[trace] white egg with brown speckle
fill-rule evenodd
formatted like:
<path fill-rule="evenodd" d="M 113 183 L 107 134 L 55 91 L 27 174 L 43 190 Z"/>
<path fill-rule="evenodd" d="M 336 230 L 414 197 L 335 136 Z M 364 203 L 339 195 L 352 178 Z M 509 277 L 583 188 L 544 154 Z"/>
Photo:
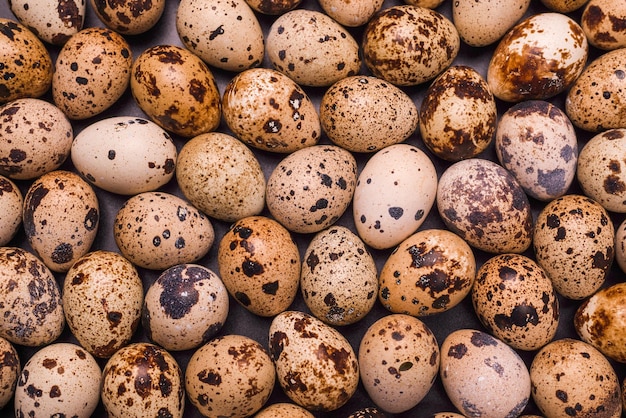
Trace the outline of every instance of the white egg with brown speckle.
<path fill-rule="evenodd" d="M 8 405 L 13 399 L 17 384 L 18 378 L 21 372 L 21 364 L 18 352 L 14 346 L 9 341 L 4 338 L 0 337 L 0 409 L 1 409 Z"/>
<path fill-rule="evenodd" d="M 383 7 L 384 0 L 371 0 L 347 2 L 343 0 L 320 0 L 320 5 L 326 14 L 335 20 L 341 25 L 349 27 L 357 27 L 365 24 Z"/>
<path fill-rule="evenodd" d="M 137 35 L 146 32 L 155 26 L 159 21 L 165 10 L 166 0 L 153 0 L 149 1 L 139 0 L 106 1 L 96 0 L 90 1 L 93 10 L 98 18 L 103 23 L 109 28 L 123 35 Z"/>
<path fill-rule="evenodd" d="M 626 14 L 626 3 L 622 2 L 614 2 L 611 0 L 589 0 L 585 5 L 581 18 L 581 26 L 586 34 L 590 44 L 602 50 L 614 50 L 620 48 L 626 47 Z"/>
<path fill-rule="evenodd" d="M 0 219 L 0 246 L 6 246 L 14 238 L 22 224 L 22 219 L 23 197 L 21 191 L 14 182 L 4 176 L 0 176 L 0 211 L 3 215 Z"/>
<path fill-rule="evenodd" d="M 63 1 L 57 0 L 48 0 L 33 2 L 26 0 L 11 0 L 8 3 L 11 10 L 20 22 L 31 30 L 42 40 L 53 45 L 62 45 L 72 36 L 83 29 L 87 9 L 86 0 Z"/>

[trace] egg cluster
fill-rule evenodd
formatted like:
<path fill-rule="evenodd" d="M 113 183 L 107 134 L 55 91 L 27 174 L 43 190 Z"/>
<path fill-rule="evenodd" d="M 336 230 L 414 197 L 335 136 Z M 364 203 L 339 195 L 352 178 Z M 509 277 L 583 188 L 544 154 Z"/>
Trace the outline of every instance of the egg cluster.
<path fill-rule="evenodd" d="M 45 1 L 11 0 L 0 7 L 0 408 L 19 417 L 326 417 L 620 417 L 626 405 L 626 165 L 626 3 L 607 0 L 318 0 Z"/>

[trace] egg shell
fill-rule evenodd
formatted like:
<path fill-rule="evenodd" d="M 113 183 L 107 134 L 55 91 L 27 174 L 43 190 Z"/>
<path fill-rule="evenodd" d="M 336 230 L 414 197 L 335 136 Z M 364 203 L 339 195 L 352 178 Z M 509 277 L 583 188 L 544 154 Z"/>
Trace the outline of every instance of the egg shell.
<path fill-rule="evenodd" d="M 121 34 L 128 35 L 136 35 L 144 33 L 155 26 L 159 21 L 165 9 L 166 0 L 153 0 L 149 1 L 139 0 L 106 1 L 98 0 L 90 0 L 91 6 L 99 20 L 109 28 Z"/>
<path fill-rule="evenodd" d="M 143 51 L 134 62 L 131 69 L 130 85 L 132 94 L 137 104 L 148 117 L 164 129 L 186 138 L 190 138 L 216 129 L 220 122 L 221 112 L 220 94 L 213 74 L 207 65 L 197 56 L 187 49 L 174 45 L 155 45 Z"/>
<path fill-rule="evenodd" d="M 39 256 L 49 269 L 55 272 L 66 272 L 77 259 L 89 252 L 98 232 L 100 220 L 100 212 L 98 198 L 92 187 L 77 174 L 64 170 L 55 170 L 41 176 L 31 184 L 24 198 L 24 203 L 22 219 L 26 237 L 35 254 Z"/>
<path fill-rule="evenodd" d="M 276 373 L 271 359 L 265 348 L 258 342 L 248 337 L 241 335 L 227 335 L 212 340 L 204 345 L 194 352 L 190 359 L 185 372 L 185 386 L 188 398 L 193 405 L 206 417 L 223 417 L 242 418 L 250 416 L 260 410 L 269 398 L 274 388 Z"/>
<path fill-rule="evenodd" d="M 531 246 L 533 225 L 529 200 L 517 180 L 504 168 L 492 161 L 476 158 L 455 162 L 445 170 L 439 180 L 436 199 L 439 213 L 447 227 L 467 241 L 472 247 L 491 253 L 522 253 Z"/>
<path fill-rule="evenodd" d="M 587 343 L 570 338 L 563 338 L 552 342 L 541 349 L 535 356 L 530 367 L 530 374 L 532 385 L 532 397 L 535 403 L 544 416 L 548 417 L 563 418 L 574 416 L 588 416 L 601 414 L 606 417 L 620 417 L 622 410 L 620 388 L 620 383 L 611 364 L 597 349 Z"/>
<path fill-rule="evenodd" d="M 617 129 L 611 129 L 597 134 L 584 144 L 578 160 L 576 174 L 583 193 L 602 205 L 608 211 L 619 213 L 626 213 L 626 175 L 622 174 L 622 164 L 626 164 L 624 157 L 626 153 L 626 127 Z"/>
<path fill-rule="evenodd" d="M 14 237 L 22 224 L 22 217 L 23 197 L 21 192 L 17 185 L 4 176 L 0 176 L 0 211 L 3 215 L 0 219 L 0 247 L 8 244 Z"/>
<path fill-rule="evenodd" d="M 264 53 L 264 37 L 262 29 L 256 16 L 245 0 L 217 0 L 210 3 L 199 0 L 182 0 L 178 6 L 176 14 L 176 26 L 178 34 L 184 45 L 210 66 L 229 71 L 242 71 L 259 65 L 263 61 Z"/>
<path fill-rule="evenodd" d="M 165 192 L 145 192 L 131 197 L 124 203 L 115 216 L 113 228 L 115 242 L 123 255 L 134 264 L 140 267 L 157 270 L 163 270 L 178 264 L 195 262 L 207 254 L 213 243 L 215 237 L 212 223 L 204 214 L 180 197 Z"/>
<path fill-rule="evenodd" d="M 19 378 L 15 394 L 14 408 L 16 416 L 43 417 L 64 416 L 80 418 L 89 418 L 96 409 L 100 398 L 101 369 L 96 360 L 80 346 L 72 343 L 55 343 L 46 346 L 34 353 L 24 366 Z"/>
<path fill-rule="evenodd" d="M 376 407 L 368 406 L 369 407 L 364 407 L 356 410 L 349 414 L 347 418 L 384 418 L 386 417 L 385 413 Z"/>
<path fill-rule="evenodd" d="M 382 8 L 384 0 L 369 0 L 352 2 L 348 2 L 344 0 L 320 0 L 319 3 L 325 13 L 343 26 L 352 27 L 357 27 L 366 24 L 372 17 L 372 16 Z"/>
<path fill-rule="evenodd" d="M 153 344 L 142 342 L 136 342 L 120 349 L 108 360 L 103 370 L 101 390 L 101 401 L 109 418 L 127 418 L 151 416 L 165 416 L 175 418 L 182 418 L 185 404 L 185 395 L 183 373 L 173 356 L 166 350 Z"/>
<path fill-rule="evenodd" d="M 517 180 L 528 196 L 543 201 L 550 201 L 565 194 L 574 181 L 579 154 L 578 152 L 577 135 L 571 122 L 563 111 L 549 102 L 541 100 L 528 100 L 516 104 L 506 110 L 499 119 L 495 139 L 495 149 L 498 160 Z"/>
<path fill-rule="evenodd" d="M 249 216 L 258 215 L 264 209 L 266 182 L 262 168 L 255 154 L 243 143 L 231 135 L 215 132 L 197 135 L 184 144 L 180 152 L 176 168 L 176 179 L 183 194 L 192 204 L 209 216 L 216 219 L 231 222 Z"/>
<path fill-rule="evenodd" d="M 436 11 L 424 7 L 409 5 L 397 5 L 386 8 L 375 14 L 365 27 L 362 46 L 364 62 L 373 75 L 399 86 L 414 86 L 433 79 L 450 65 L 457 56 L 460 46 L 459 34 L 454 25 L 448 18 Z"/>
<path fill-rule="evenodd" d="M 541 0 L 541 3 L 551 10 L 562 13 L 569 13 L 574 11 L 580 8 L 586 4 L 590 0 Z"/>
<path fill-rule="evenodd" d="M 620 2 L 616 3 L 610 0 L 589 0 L 585 6 L 581 18 L 581 26 L 584 30 L 590 44 L 603 50 L 611 50 L 626 47 L 626 3 Z"/>
<path fill-rule="evenodd" d="M 219 274 L 228 291 L 239 304 L 256 315 L 267 317 L 273 316 L 287 309 L 295 299 L 299 286 L 301 261 L 298 248 L 289 231 L 276 221 L 264 216 L 253 216 L 241 219 L 233 224 L 221 239 L 218 249 L 218 264 Z"/>
<path fill-rule="evenodd" d="M 8 405 L 13 399 L 17 384 L 18 378 L 21 372 L 21 365 L 18 352 L 14 346 L 7 340 L 1 337 L 0 338 L 0 409 L 1 409 Z"/>
<path fill-rule="evenodd" d="M 465 416 L 464 415 L 453 412 L 441 412 L 433 415 L 432 418 L 462 418 Z"/>
<path fill-rule="evenodd" d="M 76 261 L 68 271 L 64 281 L 62 299 L 66 321 L 72 333 L 81 345 L 92 355 L 99 358 L 107 358 L 130 342 L 139 324 L 143 299 L 143 286 L 141 278 L 133 265 L 118 253 L 104 250 L 96 250 L 85 255 Z"/>
<path fill-rule="evenodd" d="M 480 267 L 472 288 L 472 301 L 474 309 L 480 321 L 490 333 L 515 349 L 530 351 L 539 349 L 551 341 L 556 334 L 560 316 L 559 300 L 550 280 L 542 268 L 532 259 L 520 254 L 504 254 L 490 258 Z"/>
<path fill-rule="evenodd" d="M 531 381 L 528 369 L 522 359 L 510 346 L 482 331 L 469 329 L 459 329 L 450 333 L 441 344 L 441 355 L 440 374 L 444 389 L 454 406 L 466 416 L 497 416 L 518 417 L 527 405 L 531 395 Z"/>
<path fill-rule="evenodd" d="M 319 115 L 322 127 L 328 137 L 334 144 L 342 147 L 352 152 L 372 152 L 377 151 L 387 146 L 402 142 L 410 136 L 417 129 L 419 118 L 419 112 L 412 98 L 401 89 L 381 79 L 371 76 L 351 76 L 338 81 L 325 91 L 321 99 Z"/>
<path fill-rule="evenodd" d="M 307 94 L 296 82 L 276 70 L 264 68 L 257 68 L 241 72 L 231 79 L 225 88 L 222 103 L 224 120 L 235 136 L 248 145 L 261 150 L 279 153 L 289 153 L 318 143 L 321 132 L 320 120 L 315 106 Z"/>
<path fill-rule="evenodd" d="M 75 137 L 71 147 L 71 158 L 75 169 L 91 184 L 109 192 L 125 195 L 132 195 L 157 189 L 166 184 L 173 178 L 177 160 L 177 150 L 173 140 L 165 130 L 153 122 L 143 118 L 128 116 L 120 116 L 102 119 L 87 126 Z"/>
<path fill-rule="evenodd" d="M 351 34 L 343 27 L 328 15 L 314 10 L 296 9 L 287 12 L 278 17 L 270 27 L 266 39 L 266 54 L 273 68 L 283 73 L 300 85 L 317 87 L 328 86 L 345 77 L 358 74 L 361 66 L 361 61 L 358 44 Z"/>
<path fill-rule="evenodd" d="M 357 233 L 364 242 L 375 249 L 386 249 L 395 246 L 412 234 L 422 225 L 434 204 L 437 190 L 437 173 L 433 163 L 425 152 L 413 145 L 407 144 L 394 144 L 375 153 L 366 163 L 358 177 L 353 199 L 353 215 Z"/>
<path fill-rule="evenodd" d="M 626 219 L 620 223 L 616 229 L 615 236 L 615 260 L 622 272 L 626 272 Z"/>
<path fill-rule="evenodd" d="M 43 99 L 31 98 L 15 99 L 0 108 L 0 173 L 10 178 L 18 180 L 30 180 L 57 169 L 65 162 L 70 154 L 71 147 L 74 137 L 72 125 L 61 109 Z"/>
<path fill-rule="evenodd" d="M 361 372 L 361 380 L 369 396 L 378 407 L 387 412 L 393 414 L 405 412 L 419 404 L 429 392 L 437 377 L 440 363 L 440 355 L 438 343 L 432 331 L 420 320 L 411 316 L 399 314 L 392 314 L 379 319 L 368 328 L 360 342 L 358 360 Z"/>
<path fill-rule="evenodd" d="M 435 155 L 445 160 L 455 162 L 463 159 L 475 157 L 486 149 L 492 143 L 496 129 L 497 119 L 497 111 L 495 99 L 483 77 L 476 70 L 467 66 L 458 65 L 450 67 L 441 74 L 431 83 L 421 104 L 419 128 L 423 142 Z"/>
<path fill-rule="evenodd" d="M 524 16 L 530 5 L 530 0 L 492 0 L 479 2 L 471 0 L 455 0 L 452 4 L 452 15 L 453 21 L 459 33 L 461 40 L 471 47 L 482 47 L 490 45 L 498 41 Z"/>
<path fill-rule="evenodd" d="M 563 296 L 570 299 L 581 300 L 591 295 L 603 285 L 614 259 L 615 250 L 613 222 L 604 208 L 592 199 L 576 194 L 567 194 L 548 203 L 538 214 L 533 236 L 533 249 L 537 263 L 543 268 L 553 284 L 556 291 Z"/>
<path fill-rule="evenodd" d="M 476 261 L 471 248 L 463 239 L 448 230 L 438 229 L 427 229 L 415 233 L 399 244 L 387 258 L 381 270 L 379 278 L 379 300 L 385 308 L 394 313 L 401 313 L 419 317 L 431 315 L 446 311 L 457 305 L 470 293 L 476 272 Z"/>
<path fill-rule="evenodd" d="M 336 410 L 347 403 L 356 391 L 359 381 L 359 367 L 356 354 L 348 341 L 339 331 L 310 315 L 300 311 L 285 311 L 273 318 L 269 330 L 269 343 L 270 355 L 275 365 L 277 379 L 285 394 L 294 402 L 310 411 L 327 412 Z"/>
<path fill-rule="evenodd" d="M 585 66 L 588 54 L 588 43 L 584 32 L 577 22 L 564 14 L 552 12 L 544 12 L 528 17 L 510 29 L 500 41 L 492 55 L 487 72 L 487 81 L 492 92 L 499 99 L 510 102 L 534 99 L 545 100 L 565 91 L 575 83 Z"/>
<path fill-rule="evenodd" d="M 314 418 L 314 415 L 306 409 L 294 404 L 283 402 L 278 402 L 270 405 L 264 408 L 254 415 L 255 418 Z"/>
<path fill-rule="evenodd" d="M 263 15 L 270 15 L 275 16 L 283 14 L 297 7 L 301 2 L 301 0 L 245 0 L 251 8 L 257 12 Z"/>
<path fill-rule="evenodd" d="M 10 0 L 8 3 L 11 10 L 15 16 L 23 25 L 27 27 L 40 39 L 47 43 L 54 45 L 62 45 L 72 36 L 83 29 L 86 13 L 86 0 L 67 1 L 53 0 L 48 0 L 32 2 L 28 0 Z"/>
<path fill-rule="evenodd" d="M 377 269 L 373 258 L 360 238 L 346 227 L 340 226 L 332 226 L 327 229 L 319 232 L 310 241 L 305 253 L 300 278 L 300 286 L 305 303 L 315 317 L 332 326 L 339 326 L 353 324 L 364 318 L 371 310 L 375 304 L 378 291 Z"/>
<path fill-rule="evenodd" d="M 77 120 L 87 119 L 101 113 L 112 106 L 124 94 L 129 84 L 131 66 L 133 58 L 131 48 L 123 37 L 110 29 L 102 28 L 88 28 L 82 30 L 71 37 L 63 46 L 56 59 L 54 74 L 52 80 L 52 97 L 54 102 L 70 119 Z"/>
<path fill-rule="evenodd" d="M 37 38 L 35 34 L 23 25 L 11 19 L 0 18 L 0 31 L 3 35 L 0 39 L 0 83 L 0 103 L 4 103 L 21 98 L 38 98 L 42 96 L 50 89 L 54 69 L 52 60 L 49 53 L 43 43 Z"/>
<path fill-rule="evenodd" d="M 220 278 L 212 271 L 206 267 L 195 264 L 181 264 L 170 268 L 161 273 L 156 281 L 151 284 L 146 293 L 142 313 L 142 324 L 149 338 L 155 343 L 170 351 L 176 351 L 193 349 L 208 341 L 218 333 L 226 322 L 229 310 L 229 304 L 228 293 Z"/>
<path fill-rule="evenodd" d="M 272 216 L 290 231 L 298 233 L 313 233 L 321 231 L 336 222 L 344 213 L 352 201 L 357 181 L 357 167 L 355 157 L 348 151 L 335 145 L 316 145 L 293 152 L 278 163 L 271 173 L 267 182 L 266 195 L 266 204 Z"/>

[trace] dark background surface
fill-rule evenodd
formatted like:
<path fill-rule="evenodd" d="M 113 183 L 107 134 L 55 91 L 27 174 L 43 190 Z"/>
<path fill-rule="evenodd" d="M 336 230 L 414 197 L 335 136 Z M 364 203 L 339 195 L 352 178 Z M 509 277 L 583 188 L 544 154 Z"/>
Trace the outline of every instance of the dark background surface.
<path fill-rule="evenodd" d="M 164 15 L 156 26 L 145 34 L 125 37 L 133 49 L 134 58 L 151 45 L 164 44 L 183 46 L 176 32 L 175 18 L 178 1 L 168 0 Z M 484 329 L 478 321 L 468 297 L 459 305 L 447 312 L 422 319 L 433 332 L 440 344 L 451 331 L 463 328 Z M 218 335 L 233 334 L 245 335 L 258 341 L 267 348 L 268 330 L 271 319 L 258 317 L 245 310 L 231 298 L 230 311 L 226 324 Z M 113 220 L 118 210 L 128 197 L 117 195 L 96 189 L 101 209 L 101 217 L 98 235 L 92 249 L 101 249 L 119 252 L 114 242 L 112 230 Z M 425 417 L 437 412 L 455 410 L 444 391 L 439 377 L 422 403 L 398 417 Z M 133 116 L 146 117 L 134 102 L 129 89 L 123 97 L 109 110 L 91 119 L 73 123 L 75 136 L 87 125 L 104 118 L 115 116 Z M 460 53 L 454 63 L 472 66 L 485 78 L 488 64 L 495 45 L 483 48 L 472 48 L 462 44 Z M 350 341 L 356 353 L 365 330 L 378 319 L 389 314 L 378 301 L 370 314 L 356 324 L 340 328 L 341 333 Z M 560 298 L 561 308 L 560 323 L 556 338 L 576 337 L 572 317 L 580 302 Z M 345 406 L 331 413 L 315 413 L 320 417 L 345 417 L 359 408 L 374 406 L 360 383 L 356 393 Z M 230 224 L 213 220 L 216 236 L 215 243 L 208 254 L 198 262 L 217 272 L 217 245 Z M 254 150 L 263 168 L 267 179 L 273 168 L 284 156 Z M 435 205 L 420 229 L 435 228 L 444 228 Z M 404 89 L 414 100 L 418 107 L 429 84 Z M 213 69 L 221 93 L 234 74 Z M 146 290 L 161 272 L 139 269 Z M 88 3 L 88 12 L 84 27 L 103 26 Z M 184 371 L 193 350 L 172 353 Z M 277 383 L 268 404 L 289 401 Z M 623 275 L 615 262 L 605 286 L 623 280 Z M 318 107 L 325 88 L 304 88 Z M 372 251 L 379 272 L 391 251 Z M 350 206 L 338 223 L 355 231 Z M 17 346 L 22 366 L 37 349 Z M 312 236 L 293 234 L 303 255 Z M 30 249 L 21 229 L 10 245 Z M 183 197 L 174 179 L 160 190 Z M 533 0 L 527 15 L 548 11 L 538 0 Z M 440 176 L 449 164 L 429 153 Z M 437 10 L 451 19 L 452 0 L 446 0 Z M 309 312 L 299 293 L 290 309 Z M 299 7 L 308 9 L 321 10 L 316 0 L 303 0 Z M 266 34 L 274 18 L 257 14 Z M 15 19 L 4 0 L 0 4 L 0 16 Z M 405 141 L 426 150 L 417 132 Z M 478 267 L 491 255 L 474 249 Z M 492 144 L 480 157 L 497 161 Z M 578 131 L 579 149 L 591 137 L 589 133 Z M 185 417 L 200 417 L 198 412 L 188 401 Z M 529 367 L 535 352 L 518 351 Z M 77 342 L 67 327 L 59 341 Z M 349 29 L 359 44 L 362 38 L 363 27 Z M 531 199 L 534 218 L 544 204 Z M 564 97 L 561 95 L 549 100 L 563 110 Z M 370 155 L 356 155 L 360 171 Z M 141 327 L 132 341 L 148 341 Z M 539 413 L 531 400 L 524 413 Z M 624 376 L 624 366 L 613 363 L 621 380 Z M 616 228 L 623 219 L 623 215 L 611 214 Z M 24 195 L 30 182 L 16 181 Z M 503 113 L 509 105 L 498 101 L 499 114 Z M 59 48 L 48 45 L 53 61 Z M 174 136 L 178 149 L 184 144 L 184 139 Z M 106 416 L 101 404 L 94 416 Z M 9 404 L 0 415 L 9 415 L 13 404 Z M 217 131 L 231 133 L 223 122 Z M 571 188 L 570 193 L 581 193 L 576 183 Z M 387 0 L 382 8 L 401 3 Z M 591 48 L 590 60 L 601 53 Z M 581 10 L 569 15 L 579 21 Z M 69 158 L 62 168 L 72 170 Z M 64 276 L 57 273 L 57 278 L 62 287 Z M 323 136 L 320 143 L 329 143 L 329 139 Z M 102 368 L 107 360 L 99 360 Z M 367 74 L 367 69 L 363 66 L 362 73 Z M 263 65 L 270 67 L 266 58 Z M 529 250 L 525 255 L 534 257 Z M 263 215 L 270 215 L 265 209 Z M 50 99 L 49 93 L 44 98 Z"/>

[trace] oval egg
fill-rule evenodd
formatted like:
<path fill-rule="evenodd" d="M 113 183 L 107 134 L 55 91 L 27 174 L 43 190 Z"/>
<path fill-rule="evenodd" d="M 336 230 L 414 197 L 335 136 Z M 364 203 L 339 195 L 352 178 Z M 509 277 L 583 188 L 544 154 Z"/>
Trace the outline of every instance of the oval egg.
<path fill-rule="evenodd" d="M 326 14 L 343 26 L 352 27 L 358 27 L 368 22 L 376 12 L 380 10 L 385 0 L 371 0 L 352 2 L 348 3 L 342 0 L 320 0 L 320 5 Z"/>
<path fill-rule="evenodd" d="M 12 0 L 8 2 L 11 10 L 20 22 L 27 27 L 42 40 L 53 45 L 62 45 L 72 36 L 83 29 L 86 13 L 86 0 L 69 1 L 49 0 L 39 1 L 34 4 L 28 0 Z"/>
<path fill-rule="evenodd" d="M 622 23 L 626 21 L 626 3 L 620 2 L 616 3 L 610 0 L 589 0 L 585 5 L 581 18 L 581 26 L 585 32 L 590 44 L 603 50 L 611 50 L 626 47 L 626 26 Z"/>
<path fill-rule="evenodd" d="M 551 10 L 562 13 L 569 13 L 574 11 L 580 8 L 586 4 L 590 0 L 540 0 L 542 4 Z"/>
<path fill-rule="evenodd" d="M 7 245 L 14 238 L 22 224 L 22 219 L 23 197 L 21 191 L 13 181 L 0 175 L 0 211 L 3 215 L 0 219 L 0 247 Z"/>
<path fill-rule="evenodd" d="M 285 13 L 297 7 L 301 2 L 301 0 L 246 0 L 250 7 L 257 12 L 263 15 L 277 16 Z"/>
<path fill-rule="evenodd" d="M 267 406 L 262 409 L 253 417 L 257 418 L 314 418 L 313 414 L 307 410 L 295 404 L 284 402 L 279 402 Z"/>
<path fill-rule="evenodd" d="M 623 220 L 616 229 L 615 238 L 615 260 L 622 272 L 626 272 L 626 220 Z"/>
<path fill-rule="evenodd" d="M 96 0 L 90 0 L 91 6 L 99 20 L 104 23 L 107 27 L 121 34 L 128 35 L 137 35 L 146 32 L 158 23 L 165 10 L 166 0 L 153 0 L 149 1 L 139 0 L 106 1 Z"/>
<path fill-rule="evenodd" d="M 0 410 L 6 406 L 13 400 L 19 376 L 21 372 L 21 365 L 18 353 L 15 347 L 7 340 L 1 337 L 0 338 Z"/>

